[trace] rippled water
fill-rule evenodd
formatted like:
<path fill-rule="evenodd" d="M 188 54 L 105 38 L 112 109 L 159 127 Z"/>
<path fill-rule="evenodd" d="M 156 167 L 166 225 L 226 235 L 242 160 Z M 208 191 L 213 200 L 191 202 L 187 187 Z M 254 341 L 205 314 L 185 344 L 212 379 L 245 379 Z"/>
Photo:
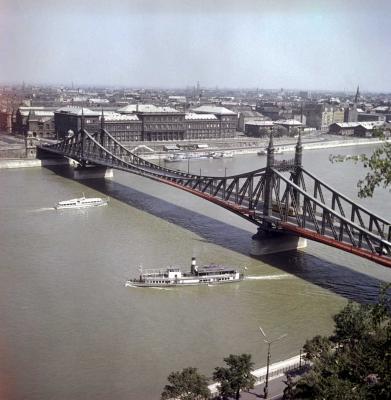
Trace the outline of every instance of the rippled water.
<path fill-rule="evenodd" d="M 258 368 L 266 363 L 266 348 L 257 328 L 260 324 L 271 338 L 287 333 L 287 338 L 272 347 L 272 361 L 296 355 L 305 339 L 318 334 L 329 334 L 332 329 L 332 316 L 350 299 L 363 302 L 375 301 L 381 281 L 391 281 L 391 270 L 312 241 L 306 251 L 292 252 L 255 259 L 249 256 L 251 237 L 256 231 L 255 226 L 216 206 L 189 194 L 143 178 L 116 171 L 113 181 L 77 182 L 66 178 L 66 170 L 36 169 L 0 170 L 0 399 L 158 399 L 170 371 L 193 365 L 209 376 L 228 354 L 251 353 Z M 197 256 L 199 263 L 218 263 L 247 267 L 247 280 L 233 285 L 174 288 L 166 290 L 125 287 L 126 278 L 137 275 L 139 263 L 146 267 L 164 267 L 171 264 L 188 265 L 192 256 Z M 361 146 L 343 149 L 307 151 L 303 157 L 307 168 L 349 196 L 356 197 L 355 183 L 363 174 L 362 166 L 349 163 L 329 164 L 329 153 L 354 154 L 372 150 Z M 191 161 L 190 168 L 193 172 L 217 175 L 232 174 L 262 167 L 265 163 L 265 157 L 248 155 L 228 159 Z M 79 196 L 83 193 L 87 196 L 108 195 L 111 199 L 109 206 L 93 209 L 56 211 L 51 208 L 57 201 Z M 390 192 L 381 189 L 375 197 L 360 202 L 390 220 Z M 187 162 L 169 165 L 187 170 Z"/>

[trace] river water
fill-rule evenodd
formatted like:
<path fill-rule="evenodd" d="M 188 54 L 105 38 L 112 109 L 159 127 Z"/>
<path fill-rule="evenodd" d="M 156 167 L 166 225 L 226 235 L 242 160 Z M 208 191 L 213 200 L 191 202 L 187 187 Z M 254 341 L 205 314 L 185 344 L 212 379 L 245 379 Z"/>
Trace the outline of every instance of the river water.
<path fill-rule="evenodd" d="M 67 170 L 51 168 L 0 170 L 0 398 L 12 400 L 158 399 L 169 373 L 192 365 L 208 376 L 230 354 L 251 353 L 257 368 L 266 364 L 266 348 L 258 328 L 260 324 L 271 339 L 287 332 L 287 337 L 272 346 L 272 362 L 297 355 L 305 339 L 332 332 L 332 316 L 351 299 L 362 302 L 375 301 L 380 283 L 391 280 L 391 270 L 329 247 L 311 242 L 305 251 L 283 253 L 258 259 L 249 256 L 251 237 L 256 231 L 255 226 L 216 206 L 189 194 L 144 178 L 117 171 L 113 180 L 80 183 L 67 178 Z M 189 265 L 192 256 L 196 256 L 200 264 L 212 262 L 247 267 L 248 280 L 235 284 L 212 287 L 193 287 L 166 289 L 126 288 L 125 279 L 138 275 L 138 266 L 162 268 L 168 265 Z M 366 172 L 355 163 L 329 164 L 329 153 L 354 154 L 371 151 L 373 147 L 313 150 L 304 153 L 304 166 L 350 197 L 356 198 L 356 182 Z M 190 171 L 197 173 L 219 175 L 238 173 L 264 167 L 266 158 L 255 155 L 244 155 L 230 159 L 190 161 Z M 80 196 L 83 192 L 88 196 L 110 196 L 110 206 L 93 209 L 56 211 L 51 208 L 57 201 Z M 390 219 L 390 192 L 381 188 L 372 199 L 359 201 L 383 217 Z M 169 165 L 187 170 L 187 162 Z"/>

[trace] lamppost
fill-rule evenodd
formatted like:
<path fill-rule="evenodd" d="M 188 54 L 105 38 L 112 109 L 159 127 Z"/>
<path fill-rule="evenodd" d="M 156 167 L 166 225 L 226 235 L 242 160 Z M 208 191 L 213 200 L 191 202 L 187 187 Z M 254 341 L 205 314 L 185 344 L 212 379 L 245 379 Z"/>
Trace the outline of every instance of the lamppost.
<path fill-rule="evenodd" d="M 268 344 L 267 364 L 266 376 L 264 390 L 264 398 L 267 399 L 268 395 L 268 391 L 269 371 L 270 361 L 271 355 L 270 350 L 271 344 L 272 344 L 280 340 L 281 340 L 287 336 L 287 334 L 284 334 L 275 339 L 271 340 L 266 339 L 267 337 L 261 326 L 259 328 L 261 332 L 264 337 L 264 342 Z"/>

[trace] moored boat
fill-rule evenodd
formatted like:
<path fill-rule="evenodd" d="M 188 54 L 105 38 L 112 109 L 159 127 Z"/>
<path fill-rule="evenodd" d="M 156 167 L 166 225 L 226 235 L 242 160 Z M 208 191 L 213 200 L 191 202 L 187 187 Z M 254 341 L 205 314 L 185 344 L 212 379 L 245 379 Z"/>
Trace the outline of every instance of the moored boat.
<path fill-rule="evenodd" d="M 211 157 L 215 159 L 224 158 L 232 158 L 234 157 L 234 153 L 231 151 L 224 151 L 220 152 L 215 152 L 211 153 Z"/>
<path fill-rule="evenodd" d="M 75 209 L 86 208 L 90 207 L 103 206 L 108 204 L 108 198 L 86 198 L 83 194 L 83 197 L 58 202 L 55 206 L 55 209 Z"/>
<path fill-rule="evenodd" d="M 200 267 L 197 265 L 195 257 L 192 257 L 191 271 L 183 272 L 179 267 L 169 267 L 165 269 L 140 269 L 140 278 L 130 279 L 126 282 L 126 286 L 149 287 L 191 286 L 198 285 L 211 285 L 237 282 L 243 280 L 244 274 L 237 269 L 236 268 L 213 264 Z"/>

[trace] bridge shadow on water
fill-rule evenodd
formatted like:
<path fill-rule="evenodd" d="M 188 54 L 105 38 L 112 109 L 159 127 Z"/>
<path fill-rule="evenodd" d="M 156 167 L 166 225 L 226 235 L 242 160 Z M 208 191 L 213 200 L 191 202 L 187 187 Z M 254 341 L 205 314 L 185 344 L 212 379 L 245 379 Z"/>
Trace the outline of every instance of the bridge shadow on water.
<path fill-rule="evenodd" d="M 252 232 L 242 229 L 161 199 L 112 180 L 98 179 L 82 180 L 81 183 L 107 196 L 117 200 L 195 233 L 202 238 L 201 240 L 221 246 L 244 255 L 249 256 Z M 351 269 L 344 265 L 334 263 L 304 251 L 289 251 L 282 253 L 256 257 L 252 257 L 272 266 L 346 298 L 362 303 L 369 303 L 377 301 L 380 287 L 384 282 L 376 278 Z M 69 168 L 61 166 L 45 166 L 51 171 L 65 178 L 73 179 Z M 361 260 L 354 256 L 358 264 Z M 254 234 L 257 228 L 254 224 Z"/>

